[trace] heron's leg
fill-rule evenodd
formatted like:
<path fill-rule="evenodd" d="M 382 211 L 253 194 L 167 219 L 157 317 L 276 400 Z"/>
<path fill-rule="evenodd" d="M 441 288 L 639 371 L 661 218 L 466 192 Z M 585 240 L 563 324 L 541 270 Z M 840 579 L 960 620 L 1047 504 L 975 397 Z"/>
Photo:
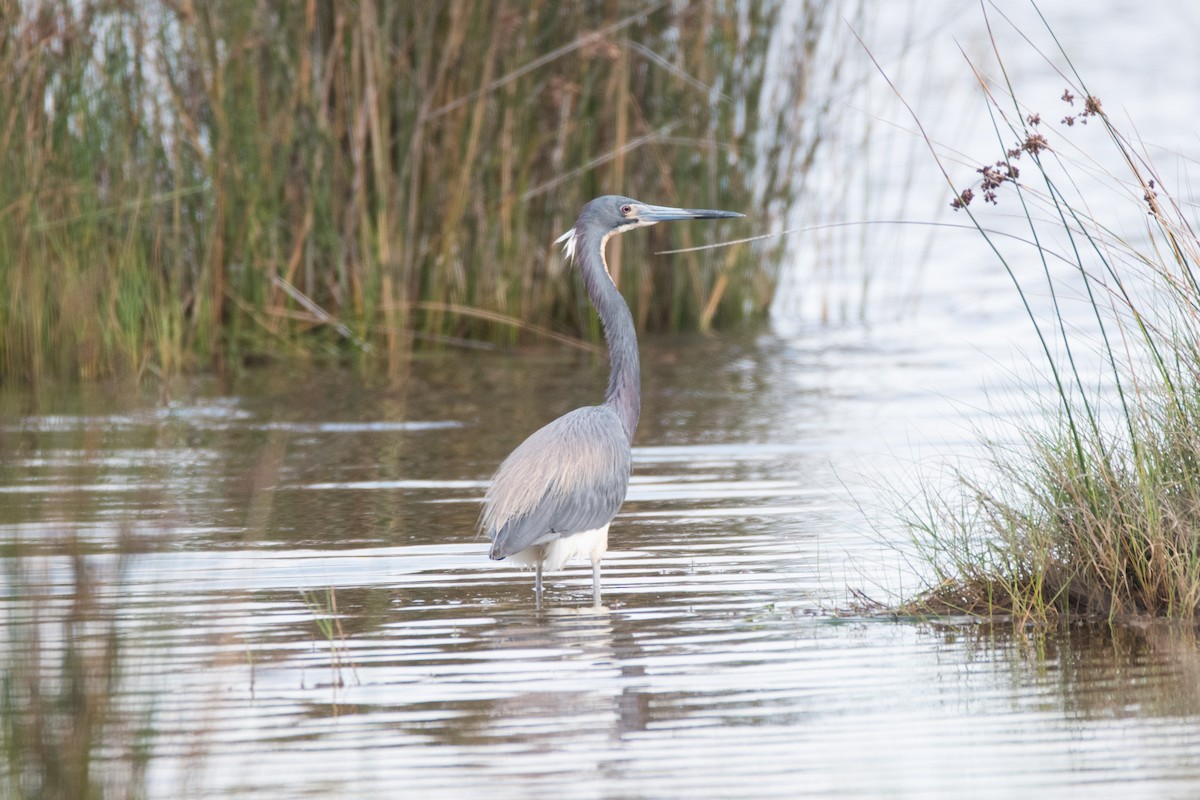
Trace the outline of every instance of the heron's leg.
<path fill-rule="evenodd" d="M 600 573 L 600 561 L 598 560 L 592 562 L 593 584 L 593 599 L 594 605 L 599 606 L 601 602 Z"/>
<path fill-rule="evenodd" d="M 535 593 L 540 601 L 543 592 L 542 573 L 543 566 L 540 558 L 535 565 Z"/>

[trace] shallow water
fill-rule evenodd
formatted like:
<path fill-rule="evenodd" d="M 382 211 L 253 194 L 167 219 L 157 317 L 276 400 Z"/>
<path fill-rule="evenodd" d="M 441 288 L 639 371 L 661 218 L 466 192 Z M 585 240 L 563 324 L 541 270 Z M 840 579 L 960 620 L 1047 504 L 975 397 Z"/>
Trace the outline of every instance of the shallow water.
<path fill-rule="evenodd" d="M 549 576 L 545 605 L 534 607 L 530 574 L 490 561 L 472 530 L 486 476 L 506 451 L 539 421 L 588 399 L 604 381 L 603 361 L 568 353 L 446 354 L 417 361 L 400 388 L 362 386 L 348 373 L 256 374 L 233 386 L 189 383 L 171 397 L 86 398 L 65 392 L 7 400 L 0 533 L 7 563 L 2 617 L 9 646 L 29 646 L 29 630 L 39 629 L 43 674 L 69 675 L 63 651 L 95 657 L 103 641 L 118 641 L 112 683 L 82 683 L 112 699 L 104 721 L 66 708 L 55 719 L 104 743 L 92 753 L 91 778 L 115 783 L 141 752 L 150 796 L 467 796 L 485 785 L 494 797 L 1003 796 L 1040 789 L 1056 796 L 1186 796 L 1200 789 L 1200 658 L 1193 633 L 1162 628 L 1035 635 L 967 624 L 935 626 L 853 614 L 847 587 L 883 593 L 905 561 L 844 492 L 883 494 L 887 443 L 866 432 L 876 393 L 836 387 L 871 361 L 891 360 L 891 347 L 843 344 L 855 357 L 830 358 L 766 332 L 742 338 L 651 341 L 645 347 L 647 403 L 629 501 L 613 526 L 603 608 L 590 606 L 590 571 L 582 566 Z M 898 402 L 919 421 L 918 396 Z"/>
<path fill-rule="evenodd" d="M 543 608 L 534 607 L 531 575 L 490 560 L 473 530 L 487 476 L 524 435 L 570 408 L 597 401 L 606 377 L 603 360 L 559 348 L 420 356 L 396 385 L 367 384 L 350 372 L 270 369 L 227 382 L 204 378 L 145 393 L 103 387 L 0 391 L 0 614 L 5 793 L 44 786 L 145 787 L 147 797 L 466 797 L 664 798 L 677 797 L 1191 797 L 1200 794 L 1200 651 L 1194 631 L 1161 626 L 1027 633 L 1002 625 L 912 623 L 861 612 L 865 598 L 889 602 L 920 585 L 896 506 L 950 480 L 941 463 L 977 468 L 985 460 L 980 431 L 1004 444 L 1029 423 L 1046 380 L 1019 298 L 976 234 L 918 231 L 901 241 L 875 226 L 874 256 L 833 275 L 809 270 L 826 239 L 803 238 L 770 331 L 644 342 L 645 397 L 629 499 L 612 527 L 601 608 L 593 608 L 586 566 L 550 575 Z M 1059 18 L 1069 44 L 1113 40 L 1195 61 L 1186 12 L 1112 2 L 1107 11 Z M 1176 147 L 1195 126 L 1188 105 L 1162 102 L 1130 63 L 1076 55 L 1104 97 L 1123 97 L 1148 140 Z M 917 4 L 898 21 L 929 20 L 928 48 L 933 95 L 962 70 L 960 55 L 988 49 L 979 24 Z M 933 187 L 908 216 L 948 203 L 941 176 L 884 169 L 876 178 Z M 959 120 L 983 116 L 977 99 L 921 109 Z M 1054 76 L 1034 85 L 1030 101 L 1052 102 L 1062 87 Z M 1045 75 L 1044 64 L 1012 54 L 1013 75 Z M 895 216 L 892 209 L 853 206 L 842 217 Z M 995 150 L 986 130 L 964 164 Z M 1035 292 L 1029 301 L 1043 315 L 1050 299 Z M 31 705 L 30 686 L 57 702 Z M 952 43 L 934 23 L 954 22 Z"/>

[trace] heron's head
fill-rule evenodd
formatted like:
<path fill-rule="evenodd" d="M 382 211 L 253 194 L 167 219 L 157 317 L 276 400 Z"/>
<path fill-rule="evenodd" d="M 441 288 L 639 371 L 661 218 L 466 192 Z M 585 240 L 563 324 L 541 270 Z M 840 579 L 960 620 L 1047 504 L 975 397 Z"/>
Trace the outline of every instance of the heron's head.
<path fill-rule="evenodd" d="M 720 210 L 694 209 L 660 206 L 644 203 L 629 197 L 611 195 L 597 198 L 585 205 L 574 227 L 559 238 L 556 242 L 565 243 L 564 248 L 568 257 L 574 256 L 576 242 L 581 235 L 596 236 L 602 241 L 612 235 L 639 227 L 649 226 L 659 222 L 679 220 L 744 217 L 741 213 Z"/>

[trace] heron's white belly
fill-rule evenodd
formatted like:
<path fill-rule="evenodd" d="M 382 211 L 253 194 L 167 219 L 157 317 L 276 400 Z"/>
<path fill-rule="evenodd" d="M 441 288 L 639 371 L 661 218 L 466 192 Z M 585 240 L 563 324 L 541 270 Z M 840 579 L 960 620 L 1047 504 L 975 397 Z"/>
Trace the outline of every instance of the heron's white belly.
<path fill-rule="evenodd" d="M 535 566 L 540 557 L 544 569 L 548 571 L 560 570 L 569 560 L 586 557 L 593 563 L 598 562 L 606 552 L 609 526 L 607 524 L 600 528 L 575 534 L 558 539 L 546 544 L 525 549 L 509 557 L 512 561 L 523 566 Z"/>

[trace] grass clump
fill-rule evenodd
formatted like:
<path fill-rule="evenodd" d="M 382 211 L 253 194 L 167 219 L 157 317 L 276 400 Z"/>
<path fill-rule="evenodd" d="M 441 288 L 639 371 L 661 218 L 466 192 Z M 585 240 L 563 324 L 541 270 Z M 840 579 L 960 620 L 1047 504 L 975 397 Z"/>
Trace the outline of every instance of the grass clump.
<path fill-rule="evenodd" d="M 1040 341 L 1052 406 L 1018 447 L 991 447 L 992 477 L 986 482 L 960 475 L 958 495 L 927 497 L 910 517 L 914 542 L 931 577 L 927 589 L 906 605 L 909 613 L 1011 615 L 1018 620 L 1041 622 L 1068 617 L 1158 616 L 1194 622 L 1200 618 L 1200 237 L 1155 170 L 1145 150 L 1118 129 L 1059 48 L 1068 70 L 1062 73 L 1067 113 L 1056 126 L 1018 100 L 998 55 L 1001 74 L 992 81 L 976 69 L 1000 143 L 999 159 L 980 166 L 976 185 L 955 191 L 951 206 L 968 217 L 1010 274 Z M 982 220 L 988 203 L 1017 205 L 1022 231 L 1000 234 Z M 1002 235 L 1033 243 L 1041 278 L 1031 281 L 1024 264 L 1006 252 Z M 1075 139 L 1084 130 L 1105 142 L 1118 165 L 1113 171 L 1076 148 Z M 1070 312 L 1072 295 L 1089 319 L 1085 332 Z M 1116 199 L 1116 221 L 1109 222 L 1093 210 Z M 1133 235 L 1117 233 L 1132 220 Z"/>
<path fill-rule="evenodd" d="M 914 540 L 925 563 L 933 566 L 934 584 L 906 606 L 906 613 L 1008 615 L 1023 621 L 1047 621 L 1066 617 L 1115 618 L 1152 615 L 1193 621 L 1200 612 L 1200 555 L 1197 551 L 1197 533 L 1200 529 L 1200 479 L 1195 471 L 1200 451 L 1200 404 L 1194 398 L 1184 409 L 1164 405 L 1160 397 L 1137 437 L 1138 447 L 1115 447 L 1119 434 L 1099 435 L 1086 442 L 1082 461 L 1072 440 L 1060 428 L 1030 435 L 1022 452 L 993 450 L 997 478 L 985 487 L 963 476 L 964 493 L 953 509 L 943 500 L 926 502 L 924 516 L 914 517 Z"/>

